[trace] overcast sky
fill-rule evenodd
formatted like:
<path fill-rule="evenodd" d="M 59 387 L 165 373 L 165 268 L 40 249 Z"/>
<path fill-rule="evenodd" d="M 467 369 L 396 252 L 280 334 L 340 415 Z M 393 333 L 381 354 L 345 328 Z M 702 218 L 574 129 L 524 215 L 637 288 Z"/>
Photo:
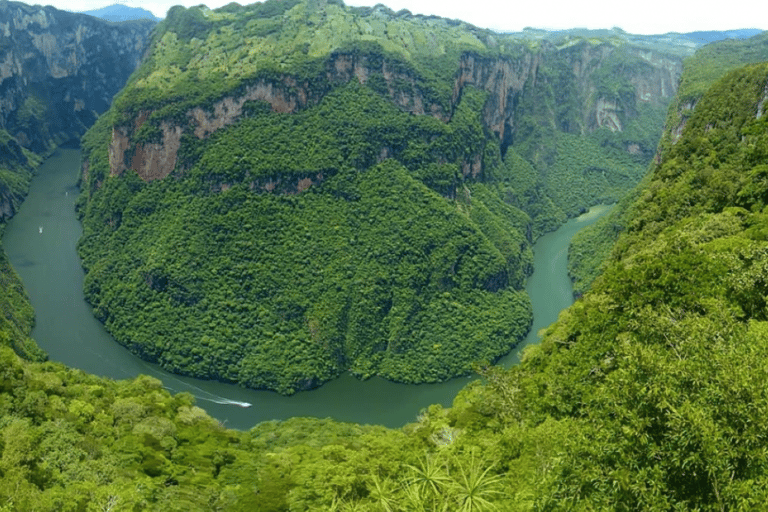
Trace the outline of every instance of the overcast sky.
<path fill-rule="evenodd" d="M 768 2 L 764 0 L 735 0 L 727 1 L 697 0 L 635 0 L 631 2 L 613 0 L 384 0 L 345 0 L 345 4 L 358 6 L 382 3 L 394 10 L 408 9 L 415 14 L 436 15 L 464 20 L 480 27 L 504 31 L 519 31 L 526 27 L 552 29 L 585 28 L 593 29 L 618 27 L 630 33 L 643 34 L 656 34 L 670 32 L 687 32 L 699 30 L 725 30 L 741 28 L 768 28 Z M 184 0 L 180 1 L 166 0 L 120 0 L 119 3 L 151 10 L 157 17 L 164 17 L 169 8 L 179 4 L 187 6 L 204 4 L 214 8 L 228 4 L 232 0 Z M 117 3 L 116 0 L 51 0 L 51 4 L 60 9 L 79 11 L 94 9 Z M 25 3 L 36 3 L 29 0 Z"/>

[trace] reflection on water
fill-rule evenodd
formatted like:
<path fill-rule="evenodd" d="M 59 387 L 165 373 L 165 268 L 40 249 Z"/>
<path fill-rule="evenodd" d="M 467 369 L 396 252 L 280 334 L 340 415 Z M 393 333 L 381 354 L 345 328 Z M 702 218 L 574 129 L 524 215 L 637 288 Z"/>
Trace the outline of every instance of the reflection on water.
<path fill-rule="evenodd" d="M 24 283 L 37 314 L 33 337 L 52 359 L 97 375 L 118 379 L 147 374 L 161 379 L 166 388 L 174 392 L 188 392 L 196 396 L 198 405 L 231 428 L 247 429 L 262 421 L 300 416 L 331 417 L 338 420 L 398 427 L 415 420 L 420 410 L 433 403 L 449 406 L 457 392 L 469 382 L 469 378 L 458 378 L 445 383 L 425 385 L 408 385 L 389 382 L 375 377 L 362 382 L 347 374 L 314 390 L 287 397 L 268 391 L 247 390 L 234 385 L 188 378 L 170 374 L 155 365 L 144 362 L 116 343 L 95 318 L 83 295 L 83 273 L 76 251 L 76 244 L 83 231 L 74 211 L 80 162 L 80 150 L 60 149 L 38 169 L 29 194 L 19 213 L 8 224 L 3 239 L 4 248 Z M 525 343 L 537 342 L 536 332 L 557 318 L 558 312 L 572 303 L 572 292 L 566 272 L 567 246 L 573 234 L 605 213 L 607 207 L 598 207 L 540 239 L 534 249 L 536 271 L 527 284 L 534 308 L 534 326 Z M 504 364 L 515 364 L 516 352 L 504 359 Z"/>

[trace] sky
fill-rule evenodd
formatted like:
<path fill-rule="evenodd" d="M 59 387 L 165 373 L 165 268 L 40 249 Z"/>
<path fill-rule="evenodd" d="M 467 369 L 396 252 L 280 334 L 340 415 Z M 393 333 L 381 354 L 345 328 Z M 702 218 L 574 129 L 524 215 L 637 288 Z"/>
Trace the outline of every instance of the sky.
<path fill-rule="evenodd" d="M 463 20 L 479 27 L 502 31 L 519 31 L 526 27 L 549 29 L 565 29 L 572 28 L 607 29 L 618 27 L 633 34 L 658 34 L 670 32 L 688 32 L 702 30 L 725 30 L 741 28 L 768 29 L 768 3 L 764 0 L 732 0 L 728 2 L 700 0 L 635 0 L 631 2 L 615 0 L 401 0 L 345 0 L 346 5 L 371 6 L 381 3 L 395 11 L 407 9 L 415 14 L 434 15 Z M 203 3 L 212 9 L 231 3 L 232 0 L 67 0 L 49 0 L 50 4 L 62 10 L 81 11 L 99 8 L 116 3 L 146 9 L 163 18 L 168 9 L 175 5 L 193 6 Z M 245 5 L 252 2 L 246 1 L 237 2 Z M 32 4 L 34 0 L 20 0 Z"/>

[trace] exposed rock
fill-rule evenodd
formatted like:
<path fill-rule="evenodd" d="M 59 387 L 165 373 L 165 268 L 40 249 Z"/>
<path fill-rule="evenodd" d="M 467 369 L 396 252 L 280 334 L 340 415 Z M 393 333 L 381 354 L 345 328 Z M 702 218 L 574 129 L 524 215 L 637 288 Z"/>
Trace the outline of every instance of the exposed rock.
<path fill-rule="evenodd" d="M 131 125 L 114 128 L 109 151 L 111 175 L 118 175 L 130 167 L 146 180 L 162 178 L 170 174 L 176 168 L 177 154 L 184 131 L 190 129 L 198 139 L 202 139 L 221 129 L 238 121 L 243 116 L 245 104 L 251 101 L 262 101 L 268 103 L 274 112 L 293 113 L 319 102 L 327 92 L 328 88 L 314 89 L 306 82 L 300 82 L 290 76 L 284 76 L 274 79 L 258 79 L 245 86 L 241 95 L 223 97 L 208 109 L 196 107 L 187 112 L 188 126 L 172 126 L 166 122 L 162 122 L 163 141 L 155 143 L 132 142 L 132 136 L 150 116 L 151 112 L 141 111 Z M 373 68 L 368 66 L 372 64 L 366 56 L 339 53 L 333 55 L 326 69 L 327 83 L 345 83 L 354 79 L 365 84 L 374 72 L 380 73 L 391 99 L 404 110 L 417 115 L 431 115 L 444 121 L 449 120 L 441 106 L 428 100 L 418 86 L 416 77 L 409 73 L 396 71 L 395 66 L 384 59 Z M 474 176 L 479 173 L 476 162 L 472 162 L 470 171 Z M 272 190 L 267 185 L 263 190 Z"/>
<path fill-rule="evenodd" d="M 670 137 L 673 144 L 677 142 L 681 136 L 686 125 L 696 105 L 697 101 L 693 100 L 689 100 L 689 101 L 681 105 L 678 111 L 680 122 L 675 126 L 671 127 L 670 132 Z"/>
<path fill-rule="evenodd" d="M 345 83 L 355 79 L 362 84 L 368 83 L 370 76 L 375 73 L 380 73 L 384 80 L 387 93 L 394 103 L 404 110 L 416 115 L 431 115 L 444 121 L 448 120 L 449 116 L 440 105 L 429 100 L 419 86 L 417 77 L 411 73 L 401 70 L 396 64 L 384 59 L 373 61 L 366 55 L 337 53 L 332 56 L 326 74 L 329 81 L 333 83 Z"/>
<path fill-rule="evenodd" d="M 145 181 L 163 178 L 176 167 L 177 156 L 181 143 L 182 128 L 163 121 L 161 128 L 162 132 L 162 141 L 158 143 L 146 143 L 137 145 L 131 160 L 131 168 Z"/>
<path fill-rule="evenodd" d="M 596 110 L 595 114 L 597 126 L 606 128 L 613 132 L 622 131 L 622 124 L 620 118 L 621 108 L 616 101 L 600 97 L 596 103 Z"/>
<path fill-rule="evenodd" d="M 162 122 L 162 140 L 147 143 L 132 141 L 132 136 L 152 113 L 142 112 L 132 124 L 115 129 L 110 147 L 111 174 L 119 174 L 131 166 L 145 179 L 160 179 L 174 171 L 182 135 L 188 130 L 201 140 L 241 119 L 248 101 L 267 102 L 274 112 L 293 113 L 320 102 L 333 85 L 355 80 L 389 96 L 401 109 L 415 115 L 431 115 L 447 123 L 466 86 L 473 86 L 490 93 L 483 112 L 484 125 L 500 139 L 503 153 L 518 137 L 518 120 L 527 117 L 533 112 L 549 126 L 573 133 L 584 133 L 600 128 L 621 132 L 630 120 L 639 115 L 637 105 L 641 103 L 666 104 L 675 93 L 682 68 L 681 60 L 642 50 L 632 50 L 640 64 L 628 67 L 620 78 L 633 85 L 634 93 L 612 96 L 598 93 L 596 74 L 617 49 L 609 44 L 594 45 L 585 42 L 560 50 L 546 43 L 543 48 L 523 52 L 516 58 L 485 57 L 472 53 L 464 54 L 460 60 L 449 111 L 428 96 L 420 86 L 420 78 L 401 64 L 376 55 L 337 52 L 331 55 L 325 67 L 325 79 L 318 88 L 287 75 L 268 79 L 260 78 L 244 86 L 238 94 L 222 98 L 208 108 L 196 107 L 187 112 L 187 125 L 172 126 Z M 477 153 L 466 158 L 460 167 L 466 177 L 481 178 L 483 174 L 483 148 L 477 148 Z M 304 190 L 311 182 L 293 183 L 288 187 L 268 181 L 256 187 L 263 190 Z M 564 100 L 575 101 L 576 109 L 566 109 L 564 114 L 553 108 L 557 103 Z M 388 149 L 382 147 L 380 159 L 387 158 Z M 561 76 L 553 76 L 552 69 L 563 69 Z M 373 77 L 384 82 L 372 83 Z M 638 145 L 634 151 L 643 151 Z"/>
<path fill-rule="evenodd" d="M 194 127 L 194 133 L 199 139 L 203 139 L 219 129 L 234 123 L 243 115 L 243 108 L 247 101 L 263 101 L 269 103 L 273 111 L 283 113 L 293 113 L 307 106 L 311 93 L 308 83 L 299 84 L 293 77 L 286 76 L 276 82 L 260 79 L 245 88 L 245 93 L 236 97 L 227 97 L 215 103 L 211 110 L 205 110 L 199 107 L 192 109 L 188 114 Z"/>
<path fill-rule="evenodd" d="M 124 24 L 112 24 L 90 16 L 60 11 L 52 7 L 29 6 L 21 3 L 4 1 L 0 5 L 0 28 L 4 41 L 0 49 L 0 129 L 5 129 L 21 144 L 35 152 L 43 152 L 54 144 L 70 138 L 79 138 L 98 116 L 108 108 L 114 95 L 120 90 L 138 64 L 149 41 L 148 36 L 155 23 L 150 21 Z"/>
<path fill-rule="evenodd" d="M 664 56 L 652 51 L 642 50 L 637 50 L 633 53 L 647 63 L 648 69 L 643 73 L 632 74 L 630 81 L 635 88 L 637 100 L 643 102 L 652 102 L 667 101 L 674 97 L 677 91 L 679 78 L 682 72 L 682 63 L 680 59 Z"/>
<path fill-rule="evenodd" d="M 639 49 L 629 50 L 629 57 L 635 57 L 643 64 L 626 67 L 621 77 L 633 86 L 634 97 L 609 97 L 597 94 L 596 75 L 618 49 L 609 44 L 595 45 L 584 42 L 560 50 L 546 44 L 541 51 L 530 51 L 515 59 L 491 59 L 469 54 L 462 58 L 459 75 L 454 88 L 454 104 L 465 85 L 473 85 L 491 93 L 483 114 L 486 126 L 499 136 L 503 150 L 515 140 L 518 128 L 516 119 L 542 107 L 542 98 L 552 105 L 562 102 L 568 97 L 576 99 L 576 108 L 567 110 L 565 116 L 554 111 L 547 113 L 549 125 L 567 132 L 580 134 L 604 127 L 614 131 L 621 131 L 630 119 L 638 115 L 637 103 L 664 105 L 675 95 L 679 78 L 682 72 L 682 60 Z M 558 60 L 565 63 L 559 76 L 553 75 L 551 71 Z"/>
<path fill-rule="evenodd" d="M 768 81 L 767 81 L 760 100 L 759 99 L 756 117 L 758 119 L 760 119 L 764 113 L 765 105 L 768 100 Z"/>
<path fill-rule="evenodd" d="M 472 54 L 465 55 L 461 61 L 458 77 L 454 86 L 453 103 L 457 102 L 463 88 L 469 84 L 489 92 L 490 96 L 484 111 L 484 118 L 486 126 L 498 136 L 502 143 L 510 141 L 515 125 L 515 109 L 517 101 L 527 82 L 531 82 L 531 87 L 535 87 L 538 68 L 541 64 L 542 54 L 530 52 L 525 54 L 518 60 L 500 59 L 485 59 Z"/>

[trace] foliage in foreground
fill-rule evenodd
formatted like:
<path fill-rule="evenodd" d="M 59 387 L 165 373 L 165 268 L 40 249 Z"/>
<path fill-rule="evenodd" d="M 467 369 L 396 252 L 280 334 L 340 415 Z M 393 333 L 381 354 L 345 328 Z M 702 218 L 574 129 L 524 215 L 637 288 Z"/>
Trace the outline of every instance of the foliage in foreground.
<path fill-rule="evenodd" d="M 547 419 L 576 422 L 579 441 L 562 461 L 557 482 L 545 502 L 575 509 L 602 508 L 652 509 L 751 510 L 765 502 L 767 458 L 761 428 L 768 414 L 768 403 L 761 383 L 766 377 L 763 362 L 768 354 L 767 310 L 765 301 L 767 201 L 765 165 L 768 160 L 768 118 L 757 113 L 765 100 L 768 66 L 764 63 L 732 73 L 712 87 L 698 105 L 677 144 L 661 155 L 661 161 L 633 207 L 627 231 L 620 239 L 604 272 L 590 291 L 548 330 L 544 343 L 507 377 L 518 386 L 513 403 L 524 409 L 523 420 L 528 424 Z"/>
<path fill-rule="evenodd" d="M 548 329 L 542 345 L 529 351 L 521 365 L 510 370 L 483 368 L 484 382 L 465 387 L 449 410 L 432 405 L 413 423 L 399 430 L 306 419 L 264 423 L 247 432 L 227 431 L 194 406 L 189 395 L 170 396 L 154 378 L 112 382 L 53 364 L 23 362 L 8 348 L 0 348 L 0 475 L 2 504 L 10 510 L 112 509 L 179 510 L 596 510 L 756 510 L 768 500 L 768 461 L 763 427 L 768 420 L 767 372 L 768 346 L 768 179 L 768 116 L 757 117 L 758 107 L 767 103 L 768 63 L 730 73 L 702 99 L 678 144 L 664 154 L 634 206 L 630 225 L 593 288 Z"/>

